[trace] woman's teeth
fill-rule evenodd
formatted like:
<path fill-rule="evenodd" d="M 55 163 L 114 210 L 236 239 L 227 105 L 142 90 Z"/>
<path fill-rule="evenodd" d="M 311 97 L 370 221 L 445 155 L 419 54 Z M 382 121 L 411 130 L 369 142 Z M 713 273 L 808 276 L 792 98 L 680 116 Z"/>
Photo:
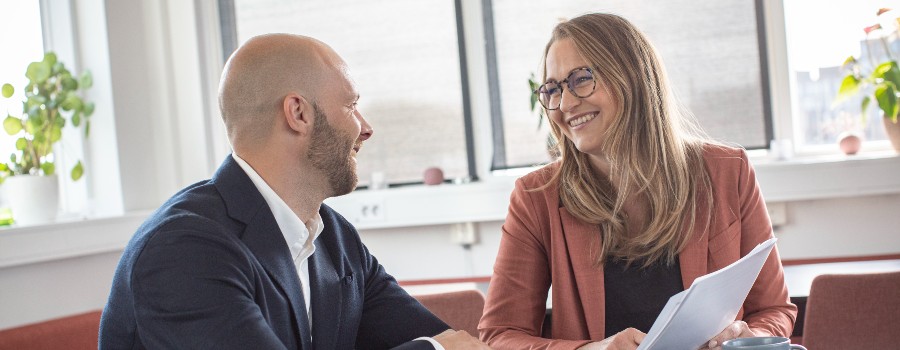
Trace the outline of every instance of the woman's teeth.
<path fill-rule="evenodd" d="M 593 119 L 597 116 L 597 113 L 591 113 L 593 114 L 586 115 L 576 119 L 574 119 L 568 122 L 571 128 L 572 127 L 576 127 L 589 121 Z"/>

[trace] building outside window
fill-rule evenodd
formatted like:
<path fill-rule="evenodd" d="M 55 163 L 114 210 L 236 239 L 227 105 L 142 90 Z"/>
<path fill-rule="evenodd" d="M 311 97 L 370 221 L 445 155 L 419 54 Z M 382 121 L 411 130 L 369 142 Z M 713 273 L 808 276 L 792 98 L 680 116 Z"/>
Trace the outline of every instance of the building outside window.
<path fill-rule="evenodd" d="M 793 108 L 793 120 L 795 144 L 808 148 L 820 146 L 834 146 L 841 133 L 851 131 L 861 133 L 866 141 L 886 140 L 879 109 L 873 103 L 864 116 L 861 111 L 862 94 L 858 95 L 841 103 L 834 103 L 842 80 L 848 71 L 841 66 L 850 55 L 858 58 L 864 71 L 871 71 L 873 62 L 885 62 L 887 55 L 877 35 L 867 38 L 864 28 L 878 23 L 877 10 L 885 7 L 900 10 L 900 2 L 879 0 L 846 0 L 830 2 L 828 6 L 822 6 L 821 2 L 810 0 L 783 0 L 788 62 L 791 82 L 791 97 Z M 892 50 L 900 53 L 900 41 L 894 41 Z"/>

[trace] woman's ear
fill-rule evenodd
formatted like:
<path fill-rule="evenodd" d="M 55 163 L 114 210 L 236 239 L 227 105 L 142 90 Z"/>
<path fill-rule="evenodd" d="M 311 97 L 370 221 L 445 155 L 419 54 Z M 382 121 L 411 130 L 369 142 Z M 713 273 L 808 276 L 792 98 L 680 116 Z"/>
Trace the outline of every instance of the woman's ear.
<path fill-rule="evenodd" d="M 289 128 L 302 135 L 306 135 L 310 133 L 313 125 L 314 111 L 312 104 L 304 97 L 296 93 L 291 92 L 283 99 L 283 116 Z"/>

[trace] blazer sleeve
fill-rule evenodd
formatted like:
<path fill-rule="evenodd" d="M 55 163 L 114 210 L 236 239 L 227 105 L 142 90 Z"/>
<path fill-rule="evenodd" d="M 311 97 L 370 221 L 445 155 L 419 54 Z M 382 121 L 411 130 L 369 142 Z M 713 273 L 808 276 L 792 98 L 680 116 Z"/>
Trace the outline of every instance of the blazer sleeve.
<path fill-rule="evenodd" d="M 549 222 L 546 206 L 536 206 L 531 196 L 541 192 L 529 192 L 523 180 L 519 178 L 511 195 L 508 215 L 502 227 L 502 235 L 486 300 L 484 314 L 478 326 L 481 340 L 496 349 L 574 349 L 591 341 L 555 340 L 540 338 L 546 307 L 546 302 L 551 280 L 551 274 L 546 243 L 543 238 L 543 230 L 550 230 L 540 222 Z"/>
<path fill-rule="evenodd" d="M 251 348 L 284 349 L 284 345 L 266 322 L 261 311 L 253 299 L 253 271 L 245 254 L 236 243 L 223 236 L 206 233 L 198 229 L 171 228 L 156 233 L 142 250 L 133 267 L 130 281 L 134 296 L 134 310 L 138 320 L 138 334 L 144 347 L 156 349 L 190 348 L 195 349 L 242 349 Z"/>
<path fill-rule="evenodd" d="M 360 243 L 365 280 L 363 310 L 357 336 L 356 345 L 357 349 L 381 349 L 395 347 L 399 349 L 433 349 L 428 341 L 410 341 L 420 337 L 431 337 L 451 328 L 435 316 L 399 286 L 393 276 L 389 275 L 365 246 Z"/>
<path fill-rule="evenodd" d="M 790 302 L 778 250 L 776 245 L 771 252 L 743 305 L 744 314 L 743 319 L 756 334 L 789 337 L 792 332 L 797 313 L 797 307 Z M 745 152 L 741 151 L 742 164 L 739 183 L 739 189 L 741 228 L 740 252 L 743 257 L 760 243 L 774 236 L 767 210 L 756 179 L 754 170 L 750 164 Z"/>

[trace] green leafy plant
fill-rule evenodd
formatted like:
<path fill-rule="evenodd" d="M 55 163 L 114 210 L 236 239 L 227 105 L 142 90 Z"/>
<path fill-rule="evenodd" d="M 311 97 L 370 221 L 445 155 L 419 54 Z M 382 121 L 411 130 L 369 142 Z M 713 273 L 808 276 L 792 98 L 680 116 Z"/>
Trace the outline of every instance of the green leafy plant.
<path fill-rule="evenodd" d="M 538 130 L 542 125 L 543 121 L 545 117 L 543 108 L 539 105 L 538 100 L 538 95 L 534 93 L 541 85 L 536 81 L 534 73 L 531 74 L 528 80 L 530 91 L 532 92 L 530 95 L 530 108 L 533 113 L 536 109 L 538 112 L 538 119 L 539 117 L 538 126 Z"/>
<path fill-rule="evenodd" d="M 25 174 L 50 176 L 56 173 L 53 145 L 62 139 L 62 131 L 69 119 L 74 127 L 83 127 L 85 137 L 89 136 L 90 118 L 94 110 L 94 104 L 83 99 L 79 94 L 92 86 L 92 77 L 89 71 L 85 71 L 79 76 L 73 75 L 57 57 L 53 52 L 47 52 L 41 61 L 33 62 L 28 65 L 25 75 L 29 80 L 24 89 L 25 99 L 22 103 L 22 112 L 20 116 L 14 116 L 7 112 L 7 116 L 3 121 L 3 127 L 8 135 L 15 137 L 16 151 L 11 154 L 8 163 L 0 163 L 0 184 L 6 177 Z M 84 171 L 80 159 L 69 173 L 73 180 L 80 179 Z M 7 83 L 2 86 L 2 96 L 9 99 L 13 96 L 15 89 L 11 84 Z"/>
<path fill-rule="evenodd" d="M 896 124 L 900 107 L 900 66 L 898 66 L 897 56 L 893 53 L 890 46 L 892 42 L 898 39 L 898 28 L 900 28 L 900 17 L 895 17 L 896 13 L 884 8 L 878 10 L 877 14 L 882 23 L 877 24 L 864 28 L 867 38 L 877 35 L 887 57 L 884 62 L 875 62 L 871 54 L 868 58 L 873 68 L 869 73 L 864 71 L 860 61 L 856 57 L 850 56 L 841 67 L 849 71 L 841 83 L 835 103 L 839 103 L 860 93 L 866 94 L 861 103 L 862 116 L 866 116 L 866 112 L 873 99 L 883 114 L 884 118 L 888 118 Z M 871 45 L 870 40 L 866 40 L 867 45 Z M 874 52 L 870 46 L 868 52 Z"/>
<path fill-rule="evenodd" d="M 547 117 L 543 108 L 539 103 L 538 99 L 538 95 L 533 92 L 539 88 L 541 84 L 537 82 L 534 73 L 531 73 L 528 82 L 531 93 L 530 96 L 530 108 L 533 113 L 537 109 L 539 119 L 537 128 L 539 131 L 543 124 L 543 120 Z M 552 132 L 548 134 L 545 146 L 551 158 L 556 160 L 560 155 L 557 146 L 557 141 Z"/>

